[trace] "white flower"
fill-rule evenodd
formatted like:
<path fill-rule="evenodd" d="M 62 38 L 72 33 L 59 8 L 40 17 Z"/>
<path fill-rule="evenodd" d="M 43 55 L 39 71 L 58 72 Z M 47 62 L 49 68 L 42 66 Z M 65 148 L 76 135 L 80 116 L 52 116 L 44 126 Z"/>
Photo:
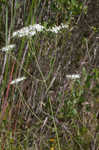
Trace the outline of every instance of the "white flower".
<path fill-rule="evenodd" d="M 51 30 L 49 27 L 48 31 L 49 31 L 57 33 L 63 28 L 68 28 L 68 25 L 65 25 L 61 24 L 60 26 L 56 26 L 51 28 Z"/>
<path fill-rule="evenodd" d="M 13 85 L 11 84 L 16 84 L 21 81 L 26 79 L 26 77 L 20 77 L 22 78 L 18 78 L 10 82 L 12 83 L 9 84 Z"/>
<path fill-rule="evenodd" d="M 33 28 L 39 32 L 43 30 L 45 28 L 39 24 L 35 24 L 34 23 Z"/>
<path fill-rule="evenodd" d="M 12 37 L 17 37 L 15 36 L 22 37 L 26 36 L 31 37 L 33 36 L 37 33 L 35 32 L 40 32 L 44 30 L 45 28 L 45 31 L 49 31 L 53 32 L 58 33 L 60 29 L 61 30 L 63 28 L 68 28 L 68 25 L 61 24 L 60 26 L 57 26 L 47 29 L 43 26 L 39 24 L 33 24 L 35 25 L 31 25 L 27 27 L 25 27 L 15 32 L 14 31 Z"/>
<path fill-rule="evenodd" d="M 33 24 L 35 25 L 31 25 L 27 27 L 25 27 L 15 32 L 14 31 L 12 37 L 18 36 L 19 37 L 29 36 L 30 37 L 35 35 L 37 31 L 38 32 L 39 32 L 43 30 L 44 28 L 44 27 L 38 24 Z"/>
<path fill-rule="evenodd" d="M 8 45 L 4 47 L 1 49 L 3 52 L 11 50 L 14 48 L 15 48 L 15 44 L 11 44 L 13 45 Z"/>
<path fill-rule="evenodd" d="M 65 76 L 69 79 L 79 79 L 80 78 L 80 74 L 73 74 L 71 75 L 67 75 Z"/>

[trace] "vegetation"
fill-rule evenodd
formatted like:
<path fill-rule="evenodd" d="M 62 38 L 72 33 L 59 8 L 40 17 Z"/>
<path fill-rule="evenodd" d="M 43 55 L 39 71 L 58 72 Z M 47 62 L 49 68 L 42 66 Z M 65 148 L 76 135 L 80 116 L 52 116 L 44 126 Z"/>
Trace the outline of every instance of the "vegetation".
<path fill-rule="evenodd" d="M 99 2 L 96 0 L 83 1 L 79 0 L 55 0 L 51 1 L 47 0 L 22 0 L 21 2 L 18 0 L 0 0 L 0 88 L 0 149 L 3 150 L 57 150 L 98 150 L 99 146 L 99 68 L 99 58 L 98 54 L 99 48 L 99 22 L 98 18 L 99 6 Z M 30 26 L 28 25 L 40 24 L 45 27 L 47 31 L 38 32 L 33 36 L 30 37 L 26 36 L 21 37 L 13 36 L 13 33 L 23 27 Z M 51 28 L 56 25 L 58 26 L 62 24 L 62 23 L 68 25 L 68 28 L 61 28 L 58 33 L 50 32 Z M 10 50 L 5 50 L 2 48 L 7 46 L 12 44 L 13 50 L 10 46 Z M 95 18 L 91 16 L 95 15 Z"/>

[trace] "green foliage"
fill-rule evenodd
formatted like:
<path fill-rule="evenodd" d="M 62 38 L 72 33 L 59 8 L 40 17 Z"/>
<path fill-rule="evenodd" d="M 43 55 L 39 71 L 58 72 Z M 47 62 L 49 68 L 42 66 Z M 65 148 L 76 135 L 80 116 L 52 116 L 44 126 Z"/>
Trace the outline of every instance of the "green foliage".
<path fill-rule="evenodd" d="M 6 0 L 0 0 L 0 10 L 2 6 L 3 5 L 8 5 L 8 1 Z"/>
<path fill-rule="evenodd" d="M 65 0 L 58 0 L 58 3 L 60 7 L 58 7 L 64 10 L 65 8 L 67 11 L 68 16 L 66 17 L 76 16 L 74 15 L 79 15 L 81 12 L 83 3 L 79 1 L 75 0 L 70 0 L 72 1 L 68 0 L 67 1 Z"/>
<path fill-rule="evenodd" d="M 96 120 L 98 108 L 97 107 L 99 104 L 99 69 L 97 68 L 92 69 L 90 72 L 84 67 L 78 71 L 82 73 L 81 79 L 67 81 L 65 76 L 68 72 L 63 71 L 66 64 L 66 58 L 64 64 L 64 58 L 69 57 L 72 64 L 72 48 L 75 53 L 74 44 L 71 39 L 76 37 L 74 35 L 72 38 L 72 32 L 68 28 L 68 33 L 67 37 L 63 35 L 67 32 L 59 33 L 58 36 L 50 33 L 41 33 L 34 37 L 32 37 L 28 42 L 28 39 L 24 38 L 20 41 L 20 39 L 16 40 L 18 44 L 17 52 L 15 54 L 10 53 L 6 63 L 5 72 L 3 75 L 3 81 L 1 87 L 0 100 L 5 98 L 5 90 L 8 86 L 11 70 L 12 65 L 14 60 L 16 61 L 14 72 L 13 79 L 19 76 L 27 76 L 27 79 L 22 84 L 18 84 L 11 87 L 11 91 L 7 93 L 9 94 L 7 100 L 10 106 L 6 110 L 4 117 L 0 125 L 0 131 L 1 135 L 0 140 L 0 149 L 14 150 L 29 149 L 29 140 L 33 139 L 32 140 L 32 149 L 51 149 L 47 143 L 47 142 L 53 131 L 55 134 L 55 145 L 59 145 L 57 149 L 62 150 L 67 149 L 72 150 L 76 149 L 77 150 L 81 148 L 84 149 L 88 149 L 92 140 L 93 130 L 98 130 L 99 126 L 95 126 L 97 124 Z M 56 22 L 60 17 L 62 22 L 67 21 L 73 17 L 77 16 L 78 17 L 82 10 L 83 5 L 80 0 L 54 0 L 49 5 L 49 0 L 46 0 L 45 7 L 43 11 L 49 7 L 50 14 L 46 14 L 46 10 L 43 15 L 48 17 L 46 21 L 42 22 L 47 29 L 50 21 L 50 25 L 56 24 L 55 20 Z M 32 0 L 29 6 L 29 15 L 26 11 L 27 21 L 26 20 L 27 26 L 31 21 L 34 25 L 36 22 L 36 17 L 38 10 L 41 12 L 39 7 L 41 2 L 45 2 L 40 0 Z M 6 0 L 0 0 L 0 11 L 2 11 L 3 4 L 6 5 Z M 4 55 L 0 55 L 1 62 L 1 66 L 3 65 L 5 52 Z M 86 38 L 83 39 L 82 47 L 78 46 L 81 48 L 88 42 Z M 58 71 L 58 73 L 56 73 L 59 62 L 62 66 Z M 91 109 L 91 102 L 95 103 L 95 107 Z M 90 127 L 92 121 L 95 123 L 94 127 Z M 2 32 L 2 24 L 0 22 L 0 29 Z M 95 117 L 91 119 L 90 113 Z M 64 85 L 66 80 L 66 90 Z M 61 44 L 58 44 L 58 41 L 61 41 Z M 97 28 L 93 28 L 96 32 Z M 70 36 L 69 41 L 68 38 L 68 34 Z M 66 52 L 70 50 L 70 54 Z M 0 21 L 2 22 L 2 18 L 1 16 Z M 2 108 L 0 114 L 1 116 L 2 112 Z M 68 70 L 69 66 L 65 69 Z M 61 37 L 61 40 L 57 38 Z M 39 148 L 37 147 L 39 142 Z M 8 20 L 11 18 L 9 16 Z M 3 35 L 6 33 L 4 31 Z M 72 67 L 69 69 L 72 70 Z M 13 118 L 13 114 L 15 115 Z M 41 15 L 42 18 L 42 12 Z M 12 17 L 13 20 L 13 14 Z M 1 71 L 2 74 L 2 68 Z M 2 100 L 1 103 L 2 106 Z"/>

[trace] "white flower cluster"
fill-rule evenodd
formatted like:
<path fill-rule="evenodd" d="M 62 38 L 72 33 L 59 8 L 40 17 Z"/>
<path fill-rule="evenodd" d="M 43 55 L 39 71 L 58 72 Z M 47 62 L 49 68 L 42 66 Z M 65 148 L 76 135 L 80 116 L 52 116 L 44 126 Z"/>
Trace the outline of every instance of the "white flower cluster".
<path fill-rule="evenodd" d="M 15 32 L 14 31 L 12 37 L 17 37 L 15 36 L 19 37 L 23 37 L 26 36 L 30 37 L 33 36 L 38 32 L 44 31 L 45 29 L 46 33 L 48 31 L 52 32 L 57 33 L 63 28 L 67 28 L 70 26 L 62 24 L 59 26 L 57 26 L 47 29 L 43 26 L 39 24 L 33 24 L 35 25 L 31 25 L 27 27 L 25 27 Z"/>
<path fill-rule="evenodd" d="M 16 84 L 20 82 L 21 81 L 25 80 L 27 78 L 25 77 L 20 77 L 22 78 L 18 78 L 10 82 L 12 83 L 9 84 L 13 85 L 11 84 Z"/>
<path fill-rule="evenodd" d="M 60 26 L 56 26 L 49 29 L 46 31 L 50 31 L 56 33 L 57 33 L 63 28 L 68 28 L 70 26 L 62 24 Z"/>
<path fill-rule="evenodd" d="M 8 51 L 14 49 L 16 45 L 14 44 L 10 44 L 12 45 L 8 45 L 4 47 L 1 49 L 3 52 Z"/>
<path fill-rule="evenodd" d="M 45 31 L 46 32 L 50 31 L 51 32 L 57 33 L 63 28 L 68 28 L 69 26 L 68 25 L 64 25 L 62 24 L 59 26 L 57 26 L 47 29 L 43 26 L 39 24 L 33 24 L 35 25 L 31 25 L 27 27 L 25 27 L 15 32 L 13 32 L 12 37 L 16 37 L 16 36 L 20 38 L 20 37 L 24 37 L 25 36 L 30 37 L 34 36 L 37 32 Z M 4 52 L 6 52 L 15 48 L 16 45 L 14 44 L 10 45 L 8 45 L 2 48 L 1 50 Z M 26 79 L 26 77 L 20 77 L 22 78 L 18 78 L 10 82 L 12 83 L 9 84 L 13 85 L 11 84 L 16 84 L 20 82 L 21 81 Z"/>
<path fill-rule="evenodd" d="M 80 74 L 74 74 L 70 75 L 66 75 L 66 77 L 69 79 L 75 79 L 73 80 L 78 79 L 80 78 Z"/>
<path fill-rule="evenodd" d="M 39 32 L 43 30 L 44 28 L 44 27 L 38 24 L 34 24 L 33 26 L 31 25 L 27 27 L 25 27 L 15 32 L 14 31 L 12 37 L 17 37 L 15 36 L 22 37 L 26 36 L 30 37 L 35 35 L 37 31 Z"/>
<path fill-rule="evenodd" d="M 68 24 L 64 25 L 64 24 L 59 25 L 61 26 L 57 26 L 47 29 L 43 26 L 39 24 L 36 24 L 32 25 L 27 26 L 29 27 L 24 27 L 21 29 L 17 31 L 13 32 L 12 37 L 16 37 L 16 36 L 20 38 L 20 37 L 24 37 L 25 36 L 30 37 L 34 36 L 37 32 L 45 31 L 48 32 L 48 31 L 52 32 L 57 33 L 63 28 L 68 28 L 69 27 Z M 8 45 L 2 48 L 1 50 L 4 52 L 11 50 L 15 48 L 15 44 L 10 44 L 12 45 Z"/>

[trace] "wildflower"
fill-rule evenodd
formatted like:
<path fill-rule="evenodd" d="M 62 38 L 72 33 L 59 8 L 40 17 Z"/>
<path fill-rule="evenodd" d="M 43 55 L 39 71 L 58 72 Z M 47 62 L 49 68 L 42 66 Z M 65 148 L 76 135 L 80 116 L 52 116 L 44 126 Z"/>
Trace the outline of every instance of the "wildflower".
<path fill-rule="evenodd" d="M 12 37 L 17 37 L 15 36 L 22 37 L 26 36 L 31 37 L 33 36 L 38 32 L 44 31 L 44 28 L 46 32 L 49 31 L 56 33 L 58 33 L 60 29 L 61 30 L 63 28 L 68 28 L 68 25 L 64 25 L 62 24 L 59 26 L 57 26 L 47 29 L 43 26 L 39 24 L 33 24 L 35 25 L 31 25 L 27 27 L 25 27 L 15 32 L 14 31 Z"/>
<path fill-rule="evenodd" d="M 26 79 L 26 77 L 22 77 L 17 79 L 16 79 L 10 82 L 12 83 L 9 84 L 13 85 L 11 84 L 16 84 L 21 81 Z"/>
<path fill-rule="evenodd" d="M 8 45 L 2 48 L 1 50 L 4 52 L 11 50 L 14 48 L 15 48 L 15 44 L 11 44 L 13 45 Z"/>
<path fill-rule="evenodd" d="M 48 140 L 52 143 L 51 144 L 50 150 L 56 150 L 54 148 L 55 144 L 55 140 L 56 139 L 52 138 Z"/>
<path fill-rule="evenodd" d="M 49 31 L 57 33 L 63 28 L 68 28 L 68 25 L 65 25 L 61 24 L 60 26 L 56 26 L 51 28 L 52 29 L 48 29 L 48 31 Z"/>
<path fill-rule="evenodd" d="M 54 147 L 51 147 L 50 150 L 54 150 Z"/>
<path fill-rule="evenodd" d="M 80 78 L 80 74 L 73 74 L 71 75 L 67 75 L 65 76 L 69 79 L 79 79 Z"/>
<path fill-rule="evenodd" d="M 55 139 L 52 138 L 48 141 L 52 142 L 55 142 Z"/>
<path fill-rule="evenodd" d="M 31 25 L 27 27 L 25 27 L 15 32 L 14 31 L 12 37 L 16 37 L 16 36 L 20 37 L 29 36 L 30 37 L 35 35 L 37 31 L 38 32 L 39 32 L 43 30 L 44 28 L 44 27 L 38 24 L 33 24 L 35 25 Z"/>

